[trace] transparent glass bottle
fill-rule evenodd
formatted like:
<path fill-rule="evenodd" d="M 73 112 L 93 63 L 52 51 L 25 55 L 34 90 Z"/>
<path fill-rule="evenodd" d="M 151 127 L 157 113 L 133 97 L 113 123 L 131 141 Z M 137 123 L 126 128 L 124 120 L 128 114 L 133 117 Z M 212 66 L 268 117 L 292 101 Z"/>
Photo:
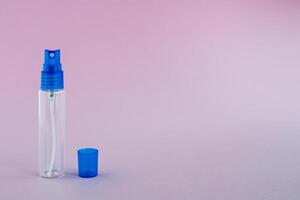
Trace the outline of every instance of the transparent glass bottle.
<path fill-rule="evenodd" d="M 45 61 L 43 68 L 41 82 L 41 88 L 39 92 L 39 176 L 49 178 L 59 177 L 64 175 L 65 155 L 65 95 L 63 83 L 63 73 L 61 69 L 60 58 L 60 51 L 58 50 L 53 51 L 45 50 Z"/>
<path fill-rule="evenodd" d="M 64 175 L 65 139 L 65 94 L 64 90 L 55 91 L 51 92 L 39 90 L 39 95 L 39 172 L 40 176 L 45 177 L 58 177 Z"/>

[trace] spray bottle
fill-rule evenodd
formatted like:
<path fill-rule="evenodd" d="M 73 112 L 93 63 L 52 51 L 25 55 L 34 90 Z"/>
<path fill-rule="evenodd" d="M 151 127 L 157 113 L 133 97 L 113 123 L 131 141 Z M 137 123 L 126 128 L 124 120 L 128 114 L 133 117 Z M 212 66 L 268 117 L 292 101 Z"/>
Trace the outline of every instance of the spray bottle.
<path fill-rule="evenodd" d="M 60 50 L 45 50 L 44 55 L 44 60 L 43 69 L 41 73 L 41 84 L 39 94 L 39 176 L 49 178 L 60 177 L 64 175 L 65 149 L 65 98 L 63 73 L 60 61 Z"/>

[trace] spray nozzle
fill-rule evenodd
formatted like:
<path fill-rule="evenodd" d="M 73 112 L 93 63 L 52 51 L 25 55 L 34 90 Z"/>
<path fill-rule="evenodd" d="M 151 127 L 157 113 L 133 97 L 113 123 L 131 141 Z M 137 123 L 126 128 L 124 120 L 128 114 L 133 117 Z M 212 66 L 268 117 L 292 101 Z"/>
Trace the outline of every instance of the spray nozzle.
<path fill-rule="evenodd" d="M 64 88 L 63 81 L 63 73 L 60 61 L 60 51 L 59 49 L 55 50 L 47 50 L 47 48 L 44 52 L 44 61 L 42 73 L 41 82 L 41 89 L 46 91 L 63 89 Z"/>
<path fill-rule="evenodd" d="M 61 70 L 60 55 L 60 50 L 45 50 L 44 53 L 44 60 L 43 71 L 47 71 L 52 72 L 59 71 Z"/>

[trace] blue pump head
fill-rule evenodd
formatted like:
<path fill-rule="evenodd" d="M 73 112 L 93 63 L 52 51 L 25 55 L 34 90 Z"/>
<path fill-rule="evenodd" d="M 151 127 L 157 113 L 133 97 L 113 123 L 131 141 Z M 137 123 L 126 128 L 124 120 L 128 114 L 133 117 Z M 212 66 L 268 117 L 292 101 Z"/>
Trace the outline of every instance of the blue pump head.
<path fill-rule="evenodd" d="M 46 91 L 53 91 L 60 90 L 64 89 L 64 77 L 60 61 L 60 50 L 47 50 L 47 48 L 44 52 L 44 60 L 43 69 L 41 73 L 41 90 Z"/>

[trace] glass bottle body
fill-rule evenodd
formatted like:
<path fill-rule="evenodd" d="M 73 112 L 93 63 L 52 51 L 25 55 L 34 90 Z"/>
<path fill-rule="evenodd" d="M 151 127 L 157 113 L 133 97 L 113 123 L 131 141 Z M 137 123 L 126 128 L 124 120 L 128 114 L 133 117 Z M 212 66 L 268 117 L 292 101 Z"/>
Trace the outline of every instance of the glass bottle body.
<path fill-rule="evenodd" d="M 65 155 L 65 94 L 64 90 L 46 91 L 40 90 L 39 93 L 39 176 L 49 178 L 59 177 L 64 175 Z"/>

